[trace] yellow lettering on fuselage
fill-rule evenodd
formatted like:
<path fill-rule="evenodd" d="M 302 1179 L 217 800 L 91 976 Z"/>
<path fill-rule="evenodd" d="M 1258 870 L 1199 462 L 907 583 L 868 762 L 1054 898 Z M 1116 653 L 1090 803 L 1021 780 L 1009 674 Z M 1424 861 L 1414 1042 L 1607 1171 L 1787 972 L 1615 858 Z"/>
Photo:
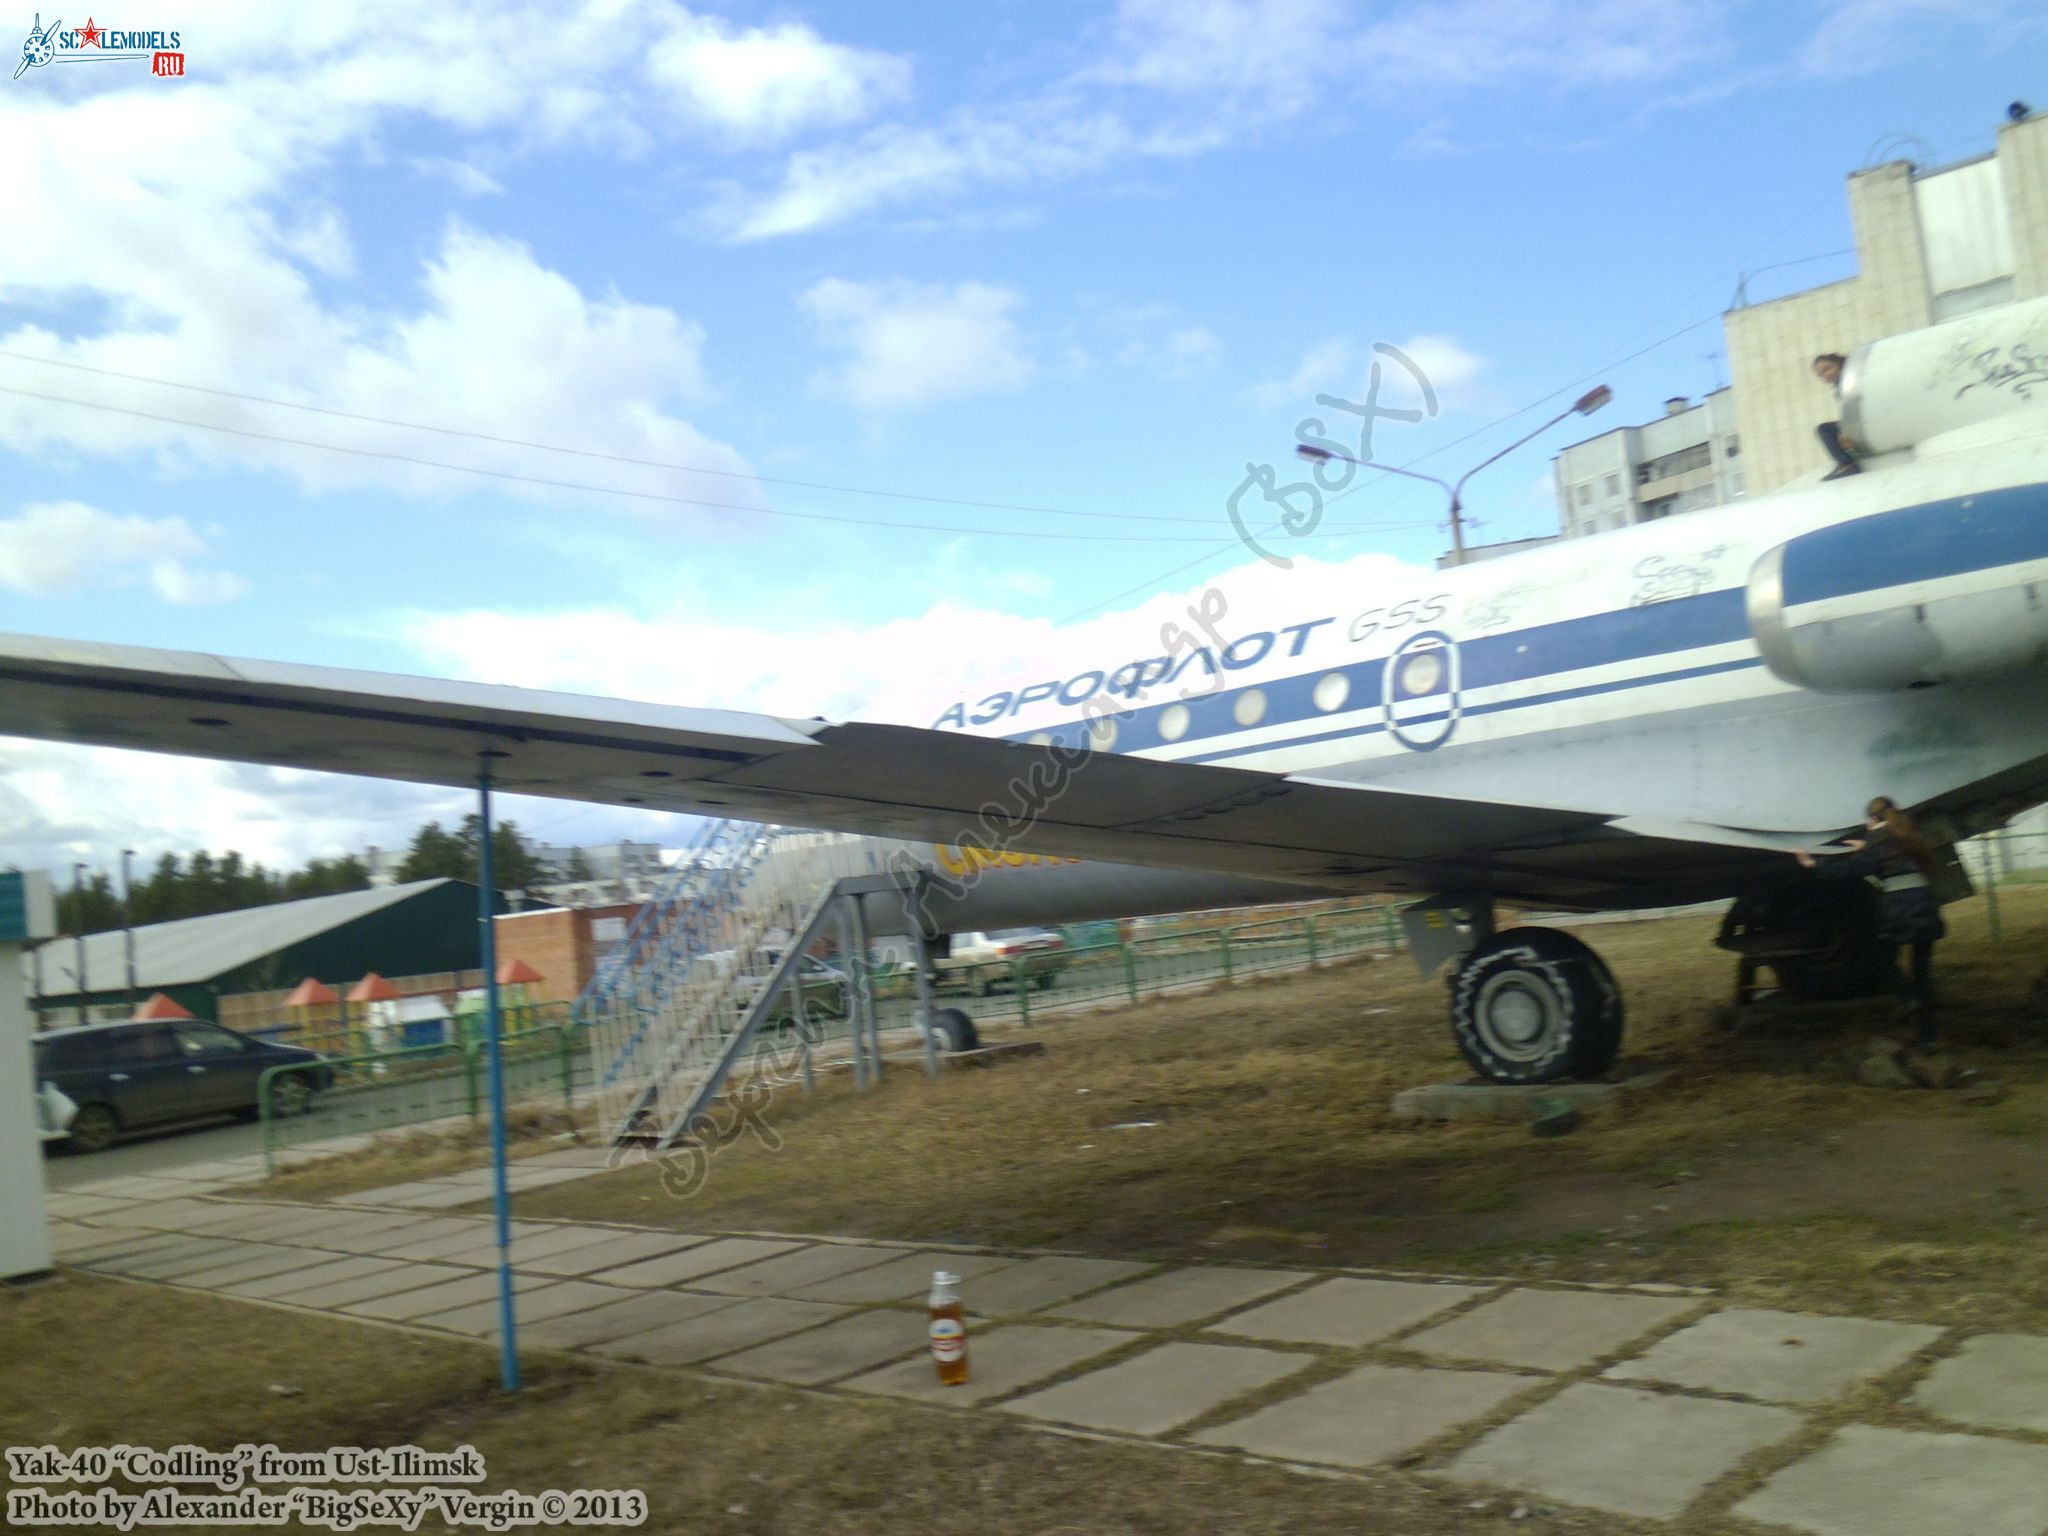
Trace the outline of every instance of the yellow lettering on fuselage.
<path fill-rule="evenodd" d="M 964 876 L 972 871 L 1023 867 L 1027 865 L 1075 864 L 1083 862 L 1078 858 L 1021 853 L 1009 851 L 998 853 L 969 845 L 960 846 L 940 844 L 934 846 L 934 854 L 941 867 L 954 876 Z"/>

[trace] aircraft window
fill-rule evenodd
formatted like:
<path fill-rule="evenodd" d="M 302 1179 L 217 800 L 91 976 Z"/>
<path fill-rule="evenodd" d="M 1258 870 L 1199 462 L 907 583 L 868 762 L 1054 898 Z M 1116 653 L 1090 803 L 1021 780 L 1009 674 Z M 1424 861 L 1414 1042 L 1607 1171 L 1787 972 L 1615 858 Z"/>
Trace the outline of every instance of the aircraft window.
<path fill-rule="evenodd" d="M 1174 704 L 1165 709 L 1159 717 L 1158 730 L 1162 739 L 1170 742 L 1179 740 L 1186 734 L 1191 722 L 1191 714 L 1185 704 Z"/>
<path fill-rule="evenodd" d="M 1240 695 L 1233 706 L 1233 716 L 1238 725 L 1248 728 L 1257 724 L 1265 717 L 1267 709 L 1267 699 L 1262 689 L 1251 689 Z"/>
<path fill-rule="evenodd" d="M 1402 667 L 1400 683 L 1402 690 L 1410 696 L 1425 695 L 1436 690 L 1443 678 L 1443 665 L 1441 657 L 1434 650 L 1422 650 L 1409 656 Z"/>
<path fill-rule="evenodd" d="M 1332 672 L 1319 679 L 1313 690 L 1313 701 L 1318 709 L 1325 712 L 1332 712 L 1342 707 L 1348 698 L 1351 684 L 1346 673 Z"/>
<path fill-rule="evenodd" d="M 1099 716 L 1090 723 L 1088 730 L 1088 743 L 1093 750 L 1109 750 L 1114 746 L 1118 733 L 1118 724 L 1114 718 L 1107 716 Z"/>

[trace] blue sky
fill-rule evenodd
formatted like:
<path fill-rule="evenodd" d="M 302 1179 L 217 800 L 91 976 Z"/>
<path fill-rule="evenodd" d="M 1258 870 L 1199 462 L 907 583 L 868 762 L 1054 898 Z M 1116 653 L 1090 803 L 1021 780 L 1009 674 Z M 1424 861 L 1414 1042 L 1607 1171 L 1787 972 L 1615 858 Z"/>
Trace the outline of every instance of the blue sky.
<path fill-rule="evenodd" d="M 1246 566 L 1223 512 L 1248 463 L 1279 463 L 1319 389 L 1357 395 L 1373 341 L 1399 344 L 1427 367 L 1441 398 L 1437 420 L 1380 430 L 1380 456 L 1455 474 L 1602 381 L 1618 399 L 1487 471 L 1469 498 L 1488 538 L 1549 530 L 1548 451 L 1714 384 L 1720 313 L 1745 270 L 1765 297 L 1853 271 L 1841 178 L 1873 157 L 1951 160 L 1986 150 L 2008 100 L 2042 95 L 2040 25 L 2005 0 L 1829 0 L 1813 3 L 1210 0 L 698 7 L 634 0 L 560 6 L 337 4 L 308 8 L 166 3 L 99 22 L 180 31 L 187 76 L 162 80 L 125 61 L 50 65 L 1 82 L 0 434 L 0 629 L 816 714 L 929 719 L 969 671 L 1011 675 L 1140 620 L 1143 594 L 1188 589 Z M 284 862 L 393 837 L 457 797 L 106 753 L 0 744 L 0 860 L 57 866 L 118 850 L 227 845 Z M 1354 585 L 1439 552 L 1438 498 L 1398 482 L 1337 503 L 1290 590 Z M 531 806 L 520 819 L 563 841 L 661 832 L 625 812 Z M 422 460 L 648 496 L 543 486 L 422 465 Z M 892 530 L 774 515 L 936 525 Z"/>

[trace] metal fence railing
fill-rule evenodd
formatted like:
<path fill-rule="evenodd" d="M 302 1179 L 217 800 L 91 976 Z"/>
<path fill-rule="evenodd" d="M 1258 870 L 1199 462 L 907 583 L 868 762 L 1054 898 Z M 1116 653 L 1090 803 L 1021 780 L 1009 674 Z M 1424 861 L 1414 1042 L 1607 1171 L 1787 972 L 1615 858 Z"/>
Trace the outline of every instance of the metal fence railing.
<path fill-rule="evenodd" d="M 277 1152 L 292 1146 L 343 1136 L 443 1122 L 481 1124 L 488 1115 L 488 1055 L 480 1026 L 446 1042 L 328 1057 L 308 1065 L 287 1064 L 264 1070 L 256 1091 L 266 1170 L 275 1172 Z M 507 1107 L 558 1107 L 570 1113 L 590 1086 L 589 1058 L 582 1032 L 557 1004 L 554 1018 L 507 1030 L 501 1041 Z"/>

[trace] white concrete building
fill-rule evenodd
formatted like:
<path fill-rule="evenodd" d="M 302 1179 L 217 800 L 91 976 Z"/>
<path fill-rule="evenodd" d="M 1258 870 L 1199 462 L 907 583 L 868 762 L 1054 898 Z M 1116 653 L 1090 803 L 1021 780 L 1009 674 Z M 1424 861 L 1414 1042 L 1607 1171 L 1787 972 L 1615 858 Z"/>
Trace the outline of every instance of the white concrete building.
<path fill-rule="evenodd" d="M 1925 167 L 1899 161 L 1861 171 L 1848 178 L 1848 196 L 1859 269 L 1855 276 L 1766 302 L 1742 305 L 1725 313 L 1724 328 L 1751 495 L 1763 494 L 1829 465 L 1814 428 L 1837 414 L 1834 396 L 1810 372 L 1815 355 L 1840 351 L 1986 307 L 2048 294 L 2048 115 L 2035 114 L 2000 127 L 1994 152 L 1949 166 Z"/>
<path fill-rule="evenodd" d="M 1621 427 L 1564 449 L 1553 461 L 1554 480 L 1564 537 L 1584 536 L 1739 499 L 1746 493 L 1746 477 L 1732 389 L 1722 388 L 1695 405 L 1683 398 L 1668 400 L 1662 418 L 1637 426 Z"/>

